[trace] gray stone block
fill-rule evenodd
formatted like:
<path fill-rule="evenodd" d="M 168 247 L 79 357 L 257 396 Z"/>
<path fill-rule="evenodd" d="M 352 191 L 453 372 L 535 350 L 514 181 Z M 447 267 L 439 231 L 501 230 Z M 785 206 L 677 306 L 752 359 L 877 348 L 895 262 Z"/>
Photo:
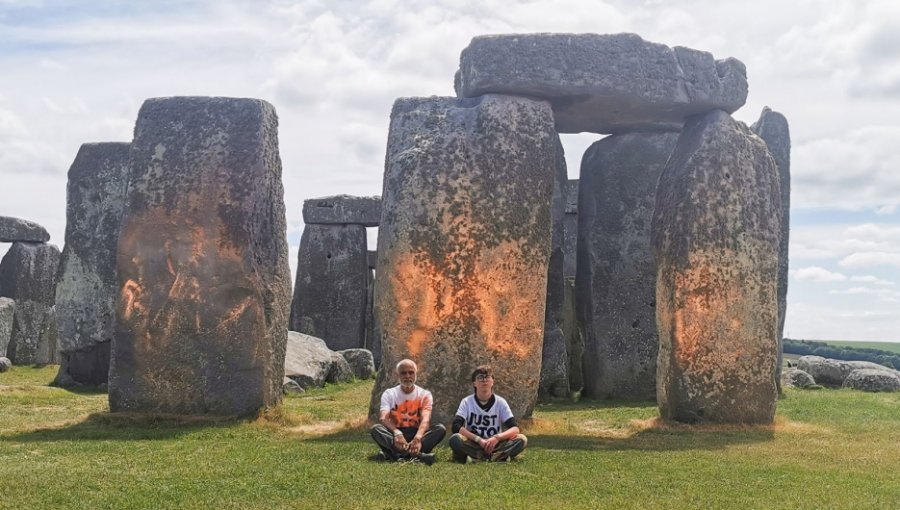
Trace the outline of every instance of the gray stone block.
<path fill-rule="evenodd" d="M 44 227 L 36 223 L 26 220 L 18 218 L 5 216 L 0 216 L 0 242 L 10 243 L 11 242 L 24 242 L 43 243 L 49 241 L 50 235 Z"/>
<path fill-rule="evenodd" d="M 546 99 L 552 103 L 558 133 L 596 132 L 603 133 L 680 129 L 686 117 L 718 109 L 733 112 L 745 103 L 748 90 L 745 65 L 736 59 L 715 60 L 710 53 L 682 47 L 674 48 L 646 41 L 634 34 L 553 34 L 542 33 L 480 36 L 474 38 L 461 54 L 457 94 L 463 97 L 474 97 L 489 93 L 511 94 Z"/>
<path fill-rule="evenodd" d="M 54 244 L 15 242 L 0 262 L 0 295 L 15 300 L 13 325 L 7 350 L 7 357 L 15 364 L 45 364 L 58 362 L 56 313 L 53 307 L 55 295 L 56 278 L 60 256 L 59 250 Z"/>
<path fill-rule="evenodd" d="M 578 236 L 579 266 L 576 272 L 576 297 L 580 322 L 584 328 L 584 396 L 602 399 L 656 399 L 656 361 L 659 344 L 656 321 L 656 270 L 650 243 L 650 227 L 654 209 L 657 183 L 678 138 L 678 133 L 632 133 L 611 136 L 595 143 L 585 153 L 581 166 Z"/>
<path fill-rule="evenodd" d="M 0 356 L 6 357 L 7 353 L 7 348 L 10 341 L 14 319 L 15 301 L 12 299 L 4 297 L 0 297 Z"/>
<path fill-rule="evenodd" d="M 68 376 L 58 376 L 57 381 L 60 386 L 70 378 L 75 383 L 98 385 L 108 382 L 109 344 L 113 338 L 115 326 L 115 309 L 119 291 L 116 273 L 116 253 L 121 217 L 124 204 L 130 143 L 97 143 L 82 145 L 68 173 L 67 198 L 67 217 L 65 243 L 60 262 L 59 281 L 56 290 L 56 305 L 59 333 L 59 348 L 63 359 L 60 370 L 69 370 Z"/>
<path fill-rule="evenodd" d="M 791 147 L 789 126 L 785 117 L 781 114 L 765 107 L 762 112 L 758 121 L 751 126 L 752 130 L 765 141 L 770 153 L 773 157 L 777 167 L 781 201 L 781 235 L 779 247 L 778 286 L 778 328 L 777 332 L 778 346 L 778 357 L 776 365 L 776 381 L 781 382 L 781 373 L 783 362 L 783 335 L 786 312 L 786 297 L 788 288 L 790 213 L 790 151 Z"/>
<path fill-rule="evenodd" d="M 372 353 L 366 349 L 347 349 L 338 351 L 345 359 L 349 365 L 355 378 L 364 380 L 372 378 L 375 374 L 375 365 Z"/>
<path fill-rule="evenodd" d="M 118 245 L 117 271 L 120 295 L 109 377 L 110 410 L 181 414 L 250 415 L 281 401 L 290 299 L 290 273 L 275 109 L 264 101 L 253 99 L 179 97 L 146 100 L 139 113 L 130 154 L 128 186 Z"/>
<path fill-rule="evenodd" d="M 365 323 L 368 270 L 366 251 L 366 228 L 360 225 L 326 225 L 310 224 L 305 227 L 301 238 L 291 314 L 291 329 L 323 339 L 331 350 L 362 348 L 365 344 Z"/>
<path fill-rule="evenodd" d="M 305 200 L 303 206 L 303 219 L 306 224 L 354 224 L 369 227 L 375 227 L 379 225 L 381 220 L 381 197 L 376 196 L 370 197 L 360 197 L 345 195 L 326 197 Z"/>
<path fill-rule="evenodd" d="M 692 119 L 687 123 L 659 181 L 652 227 L 652 243 L 657 265 L 657 320 L 660 338 L 657 377 L 657 397 L 661 415 L 666 420 L 736 423 L 772 423 L 778 395 L 774 378 L 777 349 L 777 275 L 781 220 L 780 194 L 775 163 L 764 143 L 745 126 L 719 110 Z"/>
<path fill-rule="evenodd" d="M 407 356 L 419 363 L 419 384 L 435 393 L 434 421 L 449 424 L 461 399 L 471 392 L 470 373 L 475 366 L 489 362 L 494 368 L 497 393 L 505 397 L 517 417 L 528 417 L 535 403 L 539 382 L 548 267 L 551 245 L 551 202 L 558 158 L 558 140 L 549 103 L 520 97 L 488 95 L 471 100 L 439 97 L 397 99 L 392 112 L 385 168 L 382 223 L 379 230 L 375 299 L 376 322 L 382 342 L 382 368 L 374 388 L 370 412 L 376 411 L 381 392 L 394 383 L 393 366 Z"/>

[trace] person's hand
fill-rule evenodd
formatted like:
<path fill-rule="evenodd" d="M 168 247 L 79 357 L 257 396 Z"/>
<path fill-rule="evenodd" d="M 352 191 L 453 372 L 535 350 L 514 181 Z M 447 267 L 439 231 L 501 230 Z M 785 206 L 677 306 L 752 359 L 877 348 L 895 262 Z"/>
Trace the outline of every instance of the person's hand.
<path fill-rule="evenodd" d="M 409 444 L 405 438 L 402 434 L 395 434 L 394 439 L 394 444 L 396 449 L 401 451 L 405 451 L 409 449 Z"/>
<path fill-rule="evenodd" d="M 481 444 L 482 449 L 484 450 L 486 454 L 491 455 L 499 442 L 499 440 L 495 435 L 487 439 L 482 439 Z"/>
<path fill-rule="evenodd" d="M 408 445 L 408 450 L 411 455 L 418 455 L 421 449 L 421 438 L 417 434 Z"/>

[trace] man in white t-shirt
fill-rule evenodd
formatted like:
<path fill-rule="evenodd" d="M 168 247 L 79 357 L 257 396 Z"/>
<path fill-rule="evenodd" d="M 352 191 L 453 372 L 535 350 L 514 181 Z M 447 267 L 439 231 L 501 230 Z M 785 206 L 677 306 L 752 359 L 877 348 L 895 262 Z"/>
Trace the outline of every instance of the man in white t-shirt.
<path fill-rule="evenodd" d="M 481 365 L 473 371 L 471 378 L 475 391 L 461 401 L 452 425 L 453 435 L 450 440 L 454 462 L 465 463 L 470 456 L 475 460 L 506 461 L 510 460 L 522 452 L 527 444 L 527 437 L 521 433 L 509 406 L 505 399 L 493 393 L 493 381 L 491 366 Z"/>
<path fill-rule="evenodd" d="M 384 390 L 381 399 L 379 422 L 371 428 L 371 435 L 381 450 L 376 458 L 391 461 L 405 458 L 416 459 L 428 465 L 433 464 L 435 458 L 431 451 L 445 437 L 446 429 L 442 424 L 431 425 L 433 398 L 431 393 L 415 384 L 417 376 L 417 366 L 412 360 L 404 359 L 395 366 L 400 385 Z"/>

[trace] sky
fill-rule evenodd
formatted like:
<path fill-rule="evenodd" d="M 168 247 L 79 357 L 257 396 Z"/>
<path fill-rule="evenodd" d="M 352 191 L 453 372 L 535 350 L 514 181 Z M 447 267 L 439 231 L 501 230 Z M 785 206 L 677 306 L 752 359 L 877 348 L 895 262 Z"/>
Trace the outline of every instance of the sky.
<path fill-rule="evenodd" d="M 792 135 L 790 273 L 785 335 L 789 338 L 900 341 L 900 2 L 893 0 L 739 0 L 530 0 L 310 0 L 288 1 L 193 0 L 141 2 L 128 1 L 0 0 L 0 214 L 34 220 L 49 229 L 51 241 L 62 248 L 65 228 L 66 173 L 81 143 L 130 140 L 138 110 L 145 98 L 187 95 L 251 97 L 267 100 L 277 108 L 292 270 L 302 229 L 303 200 L 337 194 L 380 195 L 390 110 L 396 97 L 451 95 L 460 52 L 475 35 L 524 32 L 637 33 L 648 41 L 709 51 L 717 58 L 736 57 L 747 65 L 750 90 L 746 105 L 732 115 L 750 125 L 765 105 L 786 115 Z M 570 178 L 578 178 L 581 155 L 599 134 L 563 135 Z"/>

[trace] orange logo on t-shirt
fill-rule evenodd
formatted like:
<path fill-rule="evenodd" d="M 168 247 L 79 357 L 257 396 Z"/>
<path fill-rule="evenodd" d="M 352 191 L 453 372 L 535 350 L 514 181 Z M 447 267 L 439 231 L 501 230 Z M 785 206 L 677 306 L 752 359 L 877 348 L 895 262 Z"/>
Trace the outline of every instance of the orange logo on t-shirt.
<path fill-rule="evenodd" d="M 420 423 L 422 403 L 417 399 L 413 399 L 402 402 L 391 411 L 395 422 L 399 428 L 414 427 L 418 427 Z"/>

